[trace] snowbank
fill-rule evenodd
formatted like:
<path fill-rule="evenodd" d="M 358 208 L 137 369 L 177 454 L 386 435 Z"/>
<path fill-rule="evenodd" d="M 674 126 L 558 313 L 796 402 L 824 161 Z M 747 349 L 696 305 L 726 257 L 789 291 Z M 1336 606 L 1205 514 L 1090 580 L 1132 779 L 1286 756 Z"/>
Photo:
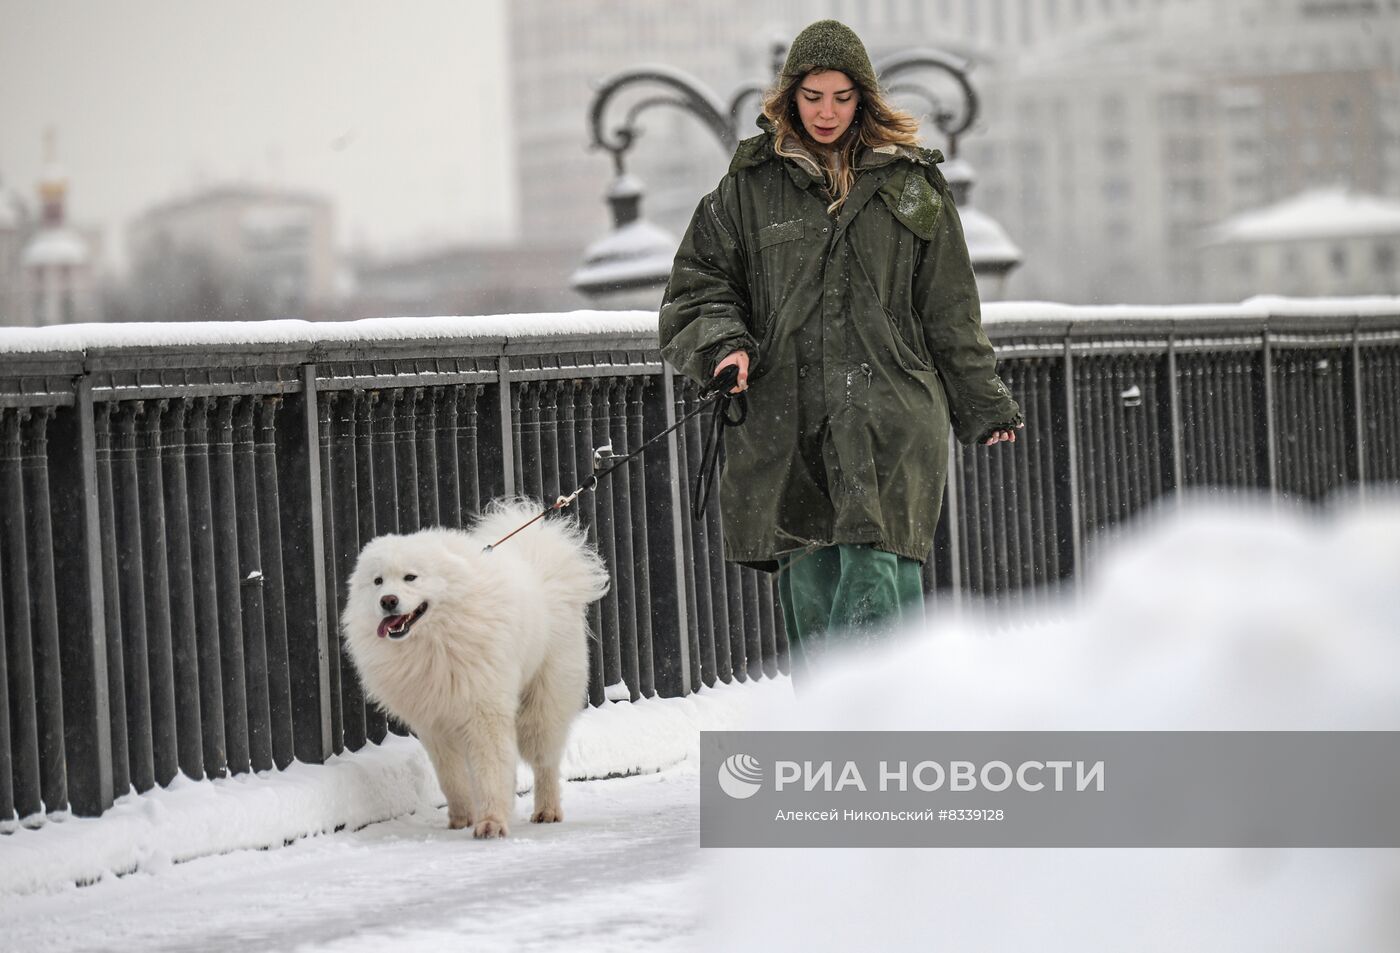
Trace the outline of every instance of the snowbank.
<path fill-rule="evenodd" d="M 384 743 L 332 758 L 325 765 L 294 764 L 284 771 L 198 782 L 180 777 L 168 788 L 124 797 L 101 819 L 70 819 L 0 837 L 0 896 L 50 890 L 239 849 L 279 847 L 305 836 L 362 826 L 417 811 L 435 811 L 444 801 L 426 755 L 417 739 L 391 736 Z M 791 697 L 786 680 L 748 685 L 719 685 L 690 697 L 610 704 L 583 712 L 575 726 L 565 756 L 564 773 L 572 780 L 657 771 L 698 756 L 699 731 L 738 728 L 749 706 L 763 699 Z M 531 785 L 529 770 L 522 766 L 517 784 L 522 791 Z"/>
<path fill-rule="evenodd" d="M 844 658 L 832 676 L 758 718 L 754 727 L 795 729 L 1014 730 L 1400 729 L 1400 498 L 1322 515 L 1251 500 L 1187 499 L 1180 511 L 1167 504 L 1126 535 L 1099 548 L 1085 592 L 1060 623 L 992 627 L 974 617 L 932 626 L 878 657 Z M 915 949 L 1209 951 L 1400 950 L 1400 920 L 1392 913 L 1400 887 L 1400 852 L 1388 850 L 965 850 L 829 850 L 705 851 L 710 883 L 705 908 L 720 913 L 708 945 L 735 950 Z"/>

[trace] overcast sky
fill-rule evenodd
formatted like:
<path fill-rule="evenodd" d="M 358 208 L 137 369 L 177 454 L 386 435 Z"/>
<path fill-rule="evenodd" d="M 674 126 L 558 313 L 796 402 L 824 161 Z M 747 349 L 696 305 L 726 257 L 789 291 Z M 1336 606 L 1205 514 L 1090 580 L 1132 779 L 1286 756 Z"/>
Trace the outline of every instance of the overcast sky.
<path fill-rule="evenodd" d="M 509 236 L 514 228 L 515 183 L 510 172 L 509 86 L 506 71 L 505 0 L 235 0 L 0 0 L 0 180 L 31 201 L 43 162 L 43 131 L 55 127 L 59 162 L 68 175 L 70 220 L 103 227 L 112 241 L 134 216 L 151 205 L 213 183 L 247 181 L 314 190 L 334 199 L 341 244 L 397 249 L 443 240 L 493 240 Z"/>

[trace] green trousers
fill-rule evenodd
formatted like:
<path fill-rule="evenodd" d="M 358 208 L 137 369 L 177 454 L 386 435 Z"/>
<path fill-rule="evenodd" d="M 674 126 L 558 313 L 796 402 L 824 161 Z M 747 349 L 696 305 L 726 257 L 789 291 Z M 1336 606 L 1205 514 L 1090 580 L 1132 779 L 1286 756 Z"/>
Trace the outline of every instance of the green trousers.
<path fill-rule="evenodd" d="M 920 562 L 863 545 L 842 544 L 781 557 L 778 581 L 779 599 L 788 635 L 793 682 L 803 681 L 823 653 L 832 648 L 881 641 L 898 623 L 920 620 L 923 616 L 923 592 Z"/>

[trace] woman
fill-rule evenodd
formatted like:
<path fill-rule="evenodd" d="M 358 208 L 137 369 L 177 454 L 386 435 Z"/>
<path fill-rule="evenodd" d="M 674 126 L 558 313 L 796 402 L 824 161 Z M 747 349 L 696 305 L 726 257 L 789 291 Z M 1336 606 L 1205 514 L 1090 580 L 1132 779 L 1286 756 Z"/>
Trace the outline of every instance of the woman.
<path fill-rule="evenodd" d="M 963 443 L 1013 441 L 1022 423 L 1019 408 L 996 373 L 995 355 L 981 327 L 978 295 L 960 222 L 938 164 L 942 154 L 918 147 L 916 119 L 885 102 L 864 46 L 849 27 L 824 19 L 800 32 L 758 121 L 762 134 L 742 142 L 718 188 L 701 200 L 678 251 L 660 313 L 662 354 L 680 371 L 700 382 L 734 364 L 750 405 L 746 424 L 728 431 L 721 491 L 726 559 L 779 574 L 779 596 L 797 670 L 826 643 L 826 632 L 868 633 L 897 616 L 922 612 L 921 564 L 931 550 L 946 475 L 949 425 Z"/>

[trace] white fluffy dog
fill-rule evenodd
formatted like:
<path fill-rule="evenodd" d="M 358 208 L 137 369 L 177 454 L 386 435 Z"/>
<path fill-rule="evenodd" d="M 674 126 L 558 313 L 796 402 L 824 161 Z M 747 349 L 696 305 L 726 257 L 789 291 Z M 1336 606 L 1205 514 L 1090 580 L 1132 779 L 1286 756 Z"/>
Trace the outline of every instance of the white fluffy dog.
<path fill-rule="evenodd" d="M 512 811 L 518 750 L 534 771 L 534 822 L 560 822 L 560 762 L 571 721 L 585 702 L 588 667 L 586 606 L 606 593 L 609 576 L 574 520 L 550 519 L 538 521 L 493 550 L 484 549 L 540 512 L 540 504 L 519 500 L 494 504 L 469 532 L 439 528 L 376 538 L 363 547 L 352 576 L 341 628 L 367 694 L 414 731 L 428 752 L 448 803 L 450 828 L 473 827 L 476 838 L 506 836 Z"/>

